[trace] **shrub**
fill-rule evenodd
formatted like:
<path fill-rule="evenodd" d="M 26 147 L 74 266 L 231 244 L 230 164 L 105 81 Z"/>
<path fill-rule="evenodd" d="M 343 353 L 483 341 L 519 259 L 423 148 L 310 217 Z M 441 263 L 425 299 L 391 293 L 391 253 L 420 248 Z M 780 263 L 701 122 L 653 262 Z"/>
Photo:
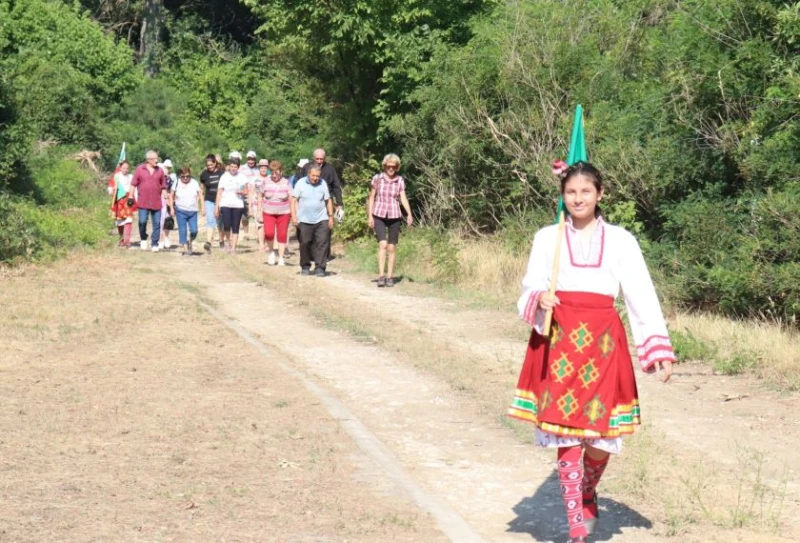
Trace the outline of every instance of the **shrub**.
<path fill-rule="evenodd" d="M 21 201 L 14 199 L 7 194 L 0 193 L 0 262 L 7 263 L 22 259 L 30 258 L 40 246 L 39 239 L 39 232 L 34 223 L 24 216 L 20 209 Z"/>

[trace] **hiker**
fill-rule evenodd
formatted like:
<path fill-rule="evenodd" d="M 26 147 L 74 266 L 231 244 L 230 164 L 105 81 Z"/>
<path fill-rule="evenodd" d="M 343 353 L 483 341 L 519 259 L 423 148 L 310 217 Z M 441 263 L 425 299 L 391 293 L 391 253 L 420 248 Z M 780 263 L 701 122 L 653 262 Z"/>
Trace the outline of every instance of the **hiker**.
<path fill-rule="evenodd" d="M 161 220 L 162 202 L 166 197 L 166 179 L 163 170 L 157 166 L 158 156 L 155 151 L 151 150 L 146 152 L 146 161 L 135 169 L 128 194 L 128 198 L 134 198 L 134 189 L 137 193 L 138 219 L 140 238 L 140 248 L 145 251 L 148 245 L 147 222 L 149 217 L 152 223 L 152 235 L 150 239 L 150 244 L 153 252 L 159 252 L 159 240 L 161 232 Z"/>
<path fill-rule="evenodd" d="M 223 225 L 221 246 L 225 251 L 235 254 L 238 241 L 242 214 L 245 212 L 245 201 L 248 195 L 248 186 L 246 177 L 239 173 L 239 161 L 236 157 L 228 160 L 227 170 L 220 179 L 217 193 L 215 214 L 217 218 L 221 217 Z"/>
<path fill-rule="evenodd" d="M 263 216 L 259 199 L 263 190 L 265 183 L 270 182 L 270 173 L 269 162 L 266 158 L 258 161 L 258 172 L 251 188 L 250 199 L 251 197 L 251 216 L 254 217 L 257 225 L 257 231 L 259 248 L 259 252 L 265 252 L 267 248 L 264 235 L 264 227 Z"/>
<path fill-rule="evenodd" d="M 258 207 L 261 211 L 263 223 L 263 231 L 269 253 L 267 264 L 272 265 L 285 266 L 285 250 L 288 239 L 288 230 L 291 213 L 290 199 L 292 191 L 289 181 L 283 177 L 282 171 L 283 167 L 281 162 L 274 160 L 269 165 L 271 176 L 260 185 L 257 198 Z M 277 252 L 274 247 L 276 236 L 277 237 Z M 262 168 L 266 173 L 266 168 Z"/>
<path fill-rule="evenodd" d="M 321 181 L 321 169 L 317 166 L 312 166 L 308 172 L 308 176 L 299 180 L 293 190 L 290 200 L 291 220 L 300 233 L 300 263 L 302 275 L 311 275 L 310 265 L 312 258 L 315 263 L 314 274 L 319 277 L 326 277 L 326 249 L 328 245 L 329 233 L 333 225 L 333 210 L 330 193 L 327 184 Z"/>
<path fill-rule="evenodd" d="M 638 393 L 625 330 L 613 303 L 622 288 L 641 368 L 647 373 L 663 370 L 662 381 L 669 381 L 675 358 L 660 305 L 637 240 L 624 229 L 604 222 L 598 204 L 604 194 L 601 173 L 589 163 L 579 162 L 567 169 L 561 181 L 561 192 L 569 216 L 566 221 L 555 295 L 548 292 L 558 240 L 559 227 L 554 225 L 543 228 L 535 235 L 518 308 L 521 316 L 533 329 L 509 415 L 535 424 L 535 442 L 539 446 L 557 449 L 558 473 L 568 520 L 571 543 L 583 542 L 594 529 L 598 518 L 597 487 L 611 454 L 621 453 L 622 435 L 631 434 L 640 423 Z M 547 311 L 553 309 L 553 324 L 548 338 L 542 335 Z"/>
<path fill-rule="evenodd" d="M 206 240 L 204 247 L 207 253 L 211 251 L 215 230 L 217 230 L 216 207 L 216 200 L 218 185 L 221 178 L 225 171 L 215 155 L 209 153 L 206 157 L 206 167 L 200 176 L 200 181 L 204 202 L 204 206 L 201 212 L 204 216 L 206 220 Z M 222 247 L 221 233 L 219 236 L 220 247 Z"/>
<path fill-rule="evenodd" d="M 394 287 L 393 275 L 396 258 L 396 247 L 399 241 L 400 226 L 402 222 L 401 203 L 406 212 L 406 222 L 409 227 L 413 224 L 413 218 L 405 190 L 405 181 L 399 174 L 401 162 L 397 154 L 387 154 L 382 161 L 383 172 L 373 177 L 367 203 L 367 215 L 369 227 L 374 230 L 379 245 L 377 254 L 379 275 L 377 281 L 377 287 Z"/>
<path fill-rule="evenodd" d="M 179 181 L 173 185 L 170 195 L 170 205 L 173 215 L 177 220 L 177 224 L 180 244 L 184 249 L 184 255 L 191 256 L 193 252 L 193 241 L 197 238 L 198 228 L 198 212 L 203 208 L 203 195 L 198 181 L 192 178 L 190 168 L 185 167 L 180 170 Z M 187 226 L 190 234 L 187 237 Z"/>
<path fill-rule="evenodd" d="M 112 200 L 111 211 L 115 221 L 119 236 L 118 247 L 123 248 L 129 248 L 133 221 L 133 216 L 136 210 L 135 198 L 127 196 L 131 188 L 132 174 L 129 173 L 130 167 L 128 160 L 123 160 L 119 165 L 119 170 L 113 176 L 113 186 L 109 186 L 109 192 L 112 196 Z"/>
<path fill-rule="evenodd" d="M 303 166 L 303 176 L 307 177 L 311 168 L 316 167 L 320 169 L 321 174 L 321 178 L 327 185 L 335 206 L 335 213 L 334 215 L 340 223 L 344 217 L 344 212 L 342 196 L 342 189 L 343 185 L 333 165 L 326 161 L 326 151 L 321 148 L 314 150 L 312 157 L 314 161 Z M 332 226 L 328 232 L 325 250 L 325 263 L 331 259 Z"/>
<path fill-rule="evenodd" d="M 240 166 L 239 170 L 239 174 L 244 176 L 247 181 L 248 187 L 248 195 L 244 201 L 245 205 L 245 210 L 242 216 L 242 224 L 243 232 L 242 236 L 245 240 L 249 238 L 251 226 L 250 217 L 254 215 L 253 201 L 254 191 L 254 185 L 259 172 L 257 164 L 257 153 L 253 150 L 249 150 L 246 154 L 246 163 Z M 255 225 L 255 221 L 253 221 L 253 226 Z M 257 228 L 255 228 L 256 232 L 257 235 Z"/>
<path fill-rule="evenodd" d="M 157 165 L 164 170 L 166 185 L 166 193 L 167 197 L 162 201 L 161 222 L 162 235 L 159 241 L 159 249 L 170 249 L 171 245 L 170 233 L 174 228 L 174 211 L 169 205 L 169 195 L 177 181 L 177 176 L 172 169 L 174 169 L 172 161 L 168 158 L 164 162 Z"/>

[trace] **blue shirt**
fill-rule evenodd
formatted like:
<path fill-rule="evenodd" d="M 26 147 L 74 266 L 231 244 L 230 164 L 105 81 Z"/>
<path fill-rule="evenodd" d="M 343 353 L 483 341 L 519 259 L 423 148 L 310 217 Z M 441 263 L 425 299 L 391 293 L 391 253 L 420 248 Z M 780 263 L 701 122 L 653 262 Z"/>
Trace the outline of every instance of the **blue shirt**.
<path fill-rule="evenodd" d="M 293 190 L 293 194 L 297 201 L 297 219 L 299 223 L 316 224 L 328 220 L 328 216 L 326 204 L 330 197 L 328 186 L 321 178 L 316 185 L 311 184 L 306 176 L 298 180 Z"/>

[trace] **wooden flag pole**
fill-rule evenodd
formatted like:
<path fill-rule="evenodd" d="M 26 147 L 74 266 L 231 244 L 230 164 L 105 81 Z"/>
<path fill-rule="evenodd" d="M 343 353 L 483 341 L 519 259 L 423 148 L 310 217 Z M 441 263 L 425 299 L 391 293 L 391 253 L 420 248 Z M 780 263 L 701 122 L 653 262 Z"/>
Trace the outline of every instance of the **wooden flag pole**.
<path fill-rule="evenodd" d="M 559 270 L 561 251 L 565 229 L 565 210 L 561 210 L 559 214 L 558 223 L 558 230 L 556 247 L 550 283 L 549 293 L 552 297 L 555 295 Z M 546 312 L 543 330 L 543 336 L 549 337 L 552 323 L 553 309 L 551 308 Z"/>

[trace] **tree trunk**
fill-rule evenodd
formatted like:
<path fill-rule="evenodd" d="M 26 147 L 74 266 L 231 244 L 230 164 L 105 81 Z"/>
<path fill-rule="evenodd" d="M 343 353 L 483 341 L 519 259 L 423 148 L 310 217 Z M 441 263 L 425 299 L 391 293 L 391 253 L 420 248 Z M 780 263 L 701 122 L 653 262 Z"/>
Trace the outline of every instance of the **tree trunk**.
<path fill-rule="evenodd" d="M 163 0 L 147 0 L 144 8 L 140 39 L 139 57 L 147 75 L 153 77 L 159 72 L 159 56 L 160 51 L 159 44 L 162 26 Z"/>

